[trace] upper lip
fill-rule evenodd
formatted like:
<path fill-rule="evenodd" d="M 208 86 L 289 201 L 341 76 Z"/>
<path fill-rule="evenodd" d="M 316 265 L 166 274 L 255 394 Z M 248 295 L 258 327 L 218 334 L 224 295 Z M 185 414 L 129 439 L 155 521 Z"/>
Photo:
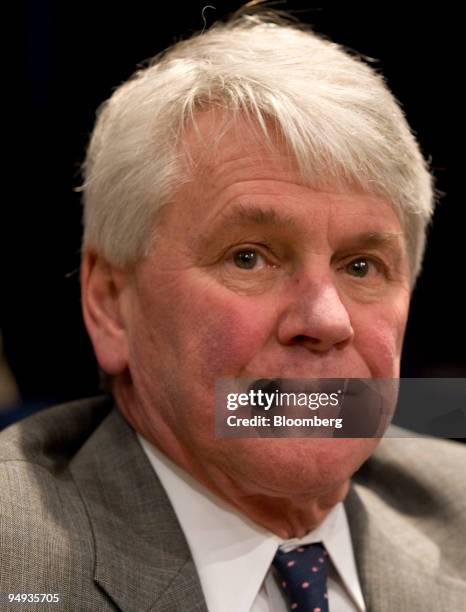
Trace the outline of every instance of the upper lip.
<path fill-rule="evenodd" d="M 259 378 L 254 380 L 249 386 L 249 390 L 272 392 L 276 390 L 280 392 L 289 393 L 334 393 L 339 391 L 347 393 L 348 389 L 347 379 L 343 378 L 282 378 L 277 377 L 273 378 Z"/>

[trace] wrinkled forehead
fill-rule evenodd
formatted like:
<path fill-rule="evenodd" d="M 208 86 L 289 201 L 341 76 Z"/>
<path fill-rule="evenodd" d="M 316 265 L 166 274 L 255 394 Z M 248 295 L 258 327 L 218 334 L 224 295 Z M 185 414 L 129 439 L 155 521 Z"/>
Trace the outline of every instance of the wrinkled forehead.
<path fill-rule="evenodd" d="M 223 188 L 226 182 L 241 178 L 242 172 L 252 180 L 256 178 L 273 180 L 279 173 L 281 178 L 295 181 L 298 175 L 301 184 L 317 191 L 330 191 L 337 194 L 351 194 L 383 197 L 371 181 L 364 185 L 353 177 L 342 167 L 340 173 L 336 168 L 339 162 L 327 158 L 317 159 L 319 154 L 311 150 L 307 152 L 307 162 L 305 166 L 299 163 L 291 145 L 276 122 L 267 118 L 261 123 L 254 117 L 239 113 L 234 113 L 221 109 L 209 109 L 198 112 L 185 127 L 180 143 L 180 153 L 189 182 Z M 333 169 L 333 175 L 317 170 L 323 165 Z"/>
<path fill-rule="evenodd" d="M 255 119 L 242 115 L 229 115 L 225 111 L 211 109 L 197 114 L 193 121 L 187 126 L 181 142 L 180 149 L 187 178 L 186 192 L 190 193 L 193 199 L 199 198 L 197 206 L 204 206 L 207 201 L 215 201 L 221 193 L 225 202 L 231 202 L 225 193 L 234 199 L 240 185 L 252 194 L 256 191 L 266 194 L 268 189 L 273 189 L 273 184 L 279 182 L 287 187 L 288 194 L 292 194 L 294 188 L 302 186 L 314 191 L 333 193 L 333 202 L 349 206 L 347 195 L 355 196 L 372 202 L 376 212 L 379 205 L 390 206 L 401 225 L 403 224 L 395 207 L 384 197 L 373 190 L 364 188 L 342 172 L 340 179 L 336 181 L 326 176 L 316 176 L 312 170 L 312 156 L 310 152 L 309 171 L 300 167 L 291 148 L 278 128 L 271 120 L 261 125 Z M 260 211 L 256 215 L 253 210 L 250 214 L 260 220 L 263 216 Z M 252 206 L 250 202 L 239 202 L 241 208 Z"/>

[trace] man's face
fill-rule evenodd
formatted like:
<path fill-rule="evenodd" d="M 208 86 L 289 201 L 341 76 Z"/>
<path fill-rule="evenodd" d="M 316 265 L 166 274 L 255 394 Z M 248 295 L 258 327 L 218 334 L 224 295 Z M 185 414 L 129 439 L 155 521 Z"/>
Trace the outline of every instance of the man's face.
<path fill-rule="evenodd" d="M 126 311 L 133 421 L 142 434 L 202 480 L 220 490 L 223 482 L 233 484 L 247 496 L 266 492 L 279 496 L 289 491 L 299 494 L 321 489 L 348 478 L 373 450 L 377 441 L 360 439 L 216 439 L 214 432 L 214 392 L 216 380 L 223 377 L 260 378 L 348 378 L 397 378 L 403 336 L 409 305 L 409 274 L 401 225 L 392 207 L 383 198 L 347 192 L 317 191 L 304 185 L 286 152 L 270 153 L 256 143 L 245 124 L 224 137 L 216 155 L 201 164 L 190 183 L 181 186 L 173 202 L 164 209 L 152 252 L 133 272 Z M 192 136 L 188 146 L 195 159 L 201 144 Z"/>

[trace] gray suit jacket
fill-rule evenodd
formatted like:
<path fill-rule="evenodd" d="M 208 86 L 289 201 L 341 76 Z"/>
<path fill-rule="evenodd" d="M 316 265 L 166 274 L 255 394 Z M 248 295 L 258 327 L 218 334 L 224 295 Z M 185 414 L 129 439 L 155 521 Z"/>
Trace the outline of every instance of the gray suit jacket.
<path fill-rule="evenodd" d="M 11 427 L 0 434 L 0 593 L 59 593 L 60 604 L 0 604 L 0 610 L 29 611 L 45 610 L 146 612 L 207 611 L 199 580 L 185 539 L 167 497 L 132 431 L 109 399 L 97 398 L 50 408 Z M 454 612 L 466 611 L 466 494 L 464 476 L 466 452 L 460 444 L 431 440 L 387 439 L 355 477 L 346 505 L 363 592 L 369 612 L 411 612 L 431 610 Z"/>

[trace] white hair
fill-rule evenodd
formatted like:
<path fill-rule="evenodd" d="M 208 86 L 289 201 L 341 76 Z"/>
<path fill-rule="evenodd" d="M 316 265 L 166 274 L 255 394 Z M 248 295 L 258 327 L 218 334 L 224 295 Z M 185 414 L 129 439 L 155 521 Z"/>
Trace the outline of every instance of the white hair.
<path fill-rule="evenodd" d="M 219 108 L 227 110 L 229 116 L 246 116 L 253 119 L 267 139 L 270 125 L 276 126 L 297 163 L 303 178 L 314 186 L 348 186 L 388 198 L 398 213 L 406 238 L 413 282 L 420 270 L 425 244 L 426 230 L 434 208 L 432 179 L 417 143 L 399 106 L 379 74 L 365 62 L 311 31 L 283 22 L 271 22 L 266 16 L 241 16 L 228 24 L 217 24 L 209 30 L 171 47 L 116 90 L 100 109 L 84 165 L 84 231 L 83 248 L 95 249 L 116 265 L 123 267 L 136 262 L 146 254 L 151 243 L 157 211 L 168 202 L 188 171 L 179 150 L 186 128 L 193 123 L 200 109 Z"/>

